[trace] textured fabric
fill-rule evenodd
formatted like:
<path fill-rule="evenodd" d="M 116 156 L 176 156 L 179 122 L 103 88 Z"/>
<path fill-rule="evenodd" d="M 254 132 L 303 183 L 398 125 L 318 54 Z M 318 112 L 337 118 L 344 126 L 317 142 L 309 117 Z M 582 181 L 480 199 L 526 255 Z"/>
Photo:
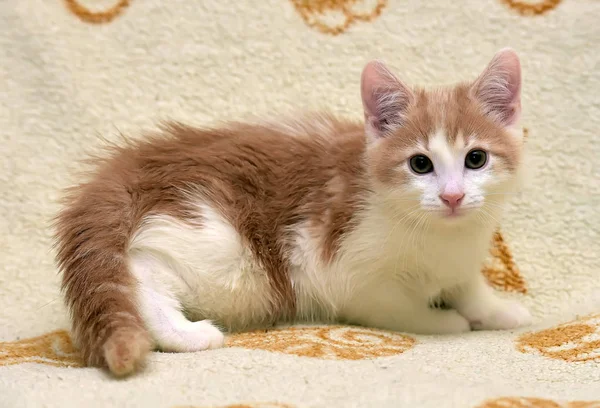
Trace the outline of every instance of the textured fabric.
<path fill-rule="evenodd" d="M 584 407 L 583 401 L 600 401 L 600 210 L 600 66 L 600 3 L 596 0 L 466 0 L 459 3 L 442 0 L 304 0 L 222 1 L 150 0 L 7 0 L 0 2 L 0 407 L 132 406 L 157 407 L 199 406 L 306 407 L 444 407 Z M 515 48 L 523 61 L 523 125 L 527 130 L 529 183 L 512 201 L 502 225 L 502 248 L 495 250 L 519 287 L 502 295 L 520 299 L 534 314 L 536 326 L 515 332 L 483 332 L 451 337 L 424 337 L 344 327 L 299 328 L 237 335 L 228 340 L 229 348 L 192 354 L 152 354 L 147 371 L 126 381 L 115 381 L 98 369 L 82 368 L 68 336 L 68 320 L 59 295 L 59 279 L 53 264 L 50 226 L 62 188 L 72 183 L 77 160 L 101 144 L 101 138 L 116 139 L 119 132 L 132 137 L 167 117 L 197 124 L 324 107 L 342 115 L 361 117 L 359 74 L 366 60 L 381 56 L 409 83 L 427 86 L 475 78 L 496 51 L 506 45 Z"/>

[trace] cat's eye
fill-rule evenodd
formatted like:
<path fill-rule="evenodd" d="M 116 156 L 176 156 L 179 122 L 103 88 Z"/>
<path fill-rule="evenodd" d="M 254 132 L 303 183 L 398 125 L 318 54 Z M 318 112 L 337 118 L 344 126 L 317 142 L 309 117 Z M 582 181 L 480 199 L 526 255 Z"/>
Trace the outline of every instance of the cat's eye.
<path fill-rule="evenodd" d="M 432 163 L 430 159 L 426 156 L 422 155 L 416 155 L 411 157 L 409 162 L 411 168 L 415 173 L 420 174 L 426 174 L 432 172 L 434 168 Z"/>
<path fill-rule="evenodd" d="M 467 155 L 465 159 L 465 166 L 470 169 L 480 169 L 486 164 L 487 160 L 487 153 L 482 150 L 471 150 Z"/>

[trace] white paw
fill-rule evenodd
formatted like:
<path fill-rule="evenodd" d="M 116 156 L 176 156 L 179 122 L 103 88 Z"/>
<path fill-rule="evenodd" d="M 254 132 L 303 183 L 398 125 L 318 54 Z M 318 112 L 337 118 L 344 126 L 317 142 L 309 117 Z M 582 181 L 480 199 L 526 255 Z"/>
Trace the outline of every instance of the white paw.
<path fill-rule="evenodd" d="M 189 351 L 194 351 L 219 348 L 223 346 L 224 340 L 224 334 L 208 320 L 203 320 L 201 321 L 191 323 L 191 328 L 187 335 L 186 340 L 190 342 L 190 347 Z"/>
<path fill-rule="evenodd" d="M 432 335 L 445 335 L 465 333 L 471 331 L 471 327 L 469 321 L 464 317 L 454 310 L 431 310 L 426 314 L 405 322 L 404 327 L 399 331 L 405 331 L 417 334 Z"/>
<path fill-rule="evenodd" d="M 524 307 L 517 302 L 507 301 L 500 301 L 492 309 L 478 318 L 471 320 L 471 327 L 475 330 L 507 330 L 530 325 L 532 321 L 531 313 Z"/>
<path fill-rule="evenodd" d="M 222 347 L 224 340 L 224 334 L 208 320 L 194 322 L 187 322 L 183 325 L 179 325 L 172 331 L 168 337 L 159 342 L 159 346 L 165 351 L 184 352 L 192 352 L 218 348 Z"/>
<path fill-rule="evenodd" d="M 471 331 L 471 326 L 468 320 L 454 310 L 443 311 L 444 319 L 442 323 L 439 328 L 439 334 L 458 334 L 467 332 Z"/>

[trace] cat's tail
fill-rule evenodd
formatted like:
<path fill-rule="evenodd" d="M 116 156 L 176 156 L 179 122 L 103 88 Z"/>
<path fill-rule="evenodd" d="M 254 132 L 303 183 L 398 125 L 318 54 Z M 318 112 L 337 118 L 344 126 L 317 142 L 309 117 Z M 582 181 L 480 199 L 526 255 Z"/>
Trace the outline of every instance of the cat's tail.
<path fill-rule="evenodd" d="M 71 314 L 72 326 L 75 343 L 78 347 L 86 364 L 91 366 L 108 367 L 113 374 L 120 376 L 132 373 L 142 365 L 153 344 L 136 305 L 136 280 L 128 266 L 127 247 L 135 221 L 131 194 L 116 183 L 111 184 L 107 177 L 77 187 L 67 196 L 65 208 L 59 213 L 55 221 L 56 235 L 57 262 L 62 274 L 62 287 L 66 303 Z"/>

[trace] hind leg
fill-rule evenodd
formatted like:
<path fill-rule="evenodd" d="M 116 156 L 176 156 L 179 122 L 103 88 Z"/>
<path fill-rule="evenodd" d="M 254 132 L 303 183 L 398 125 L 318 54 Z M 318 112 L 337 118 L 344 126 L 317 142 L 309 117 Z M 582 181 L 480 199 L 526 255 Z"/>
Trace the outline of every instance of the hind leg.
<path fill-rule="evenodd" d="M 220 330 L 207 320 L 192 322 L 186 319 L 177 301 L 148 287 L 141 287 L 140 292 L 140 310 L 149 331 L 160 349 L 164 351 L 185 352 L 191 352 L 222 347 L 224 338 Z"/>
<path fill-rule="evenodd" d="M 159 348 L 164 351 L 177 352 L 191 352 L 222 347 L 224 340 L 224 336 L 221 331 L 208 320 L 193 322 L 188 320 L 184 315 L 179 301 L 164 288 L 157 285 L 153 278 L 157 268 L 165 267 L 151 258 L 137 258 L 132 262 L 133 270 L 140 282 L 138 290 L 138 299 L 139 309 L 148 330 Z"/>

